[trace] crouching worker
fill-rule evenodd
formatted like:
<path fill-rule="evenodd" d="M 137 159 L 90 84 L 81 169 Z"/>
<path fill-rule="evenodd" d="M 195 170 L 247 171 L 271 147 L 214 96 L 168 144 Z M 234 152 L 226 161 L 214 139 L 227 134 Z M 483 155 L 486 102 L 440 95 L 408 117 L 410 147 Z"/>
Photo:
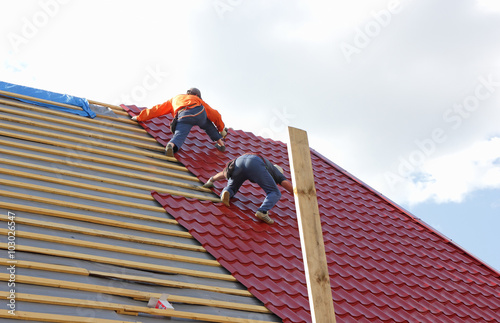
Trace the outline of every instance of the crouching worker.
<path fill-rule="evenodd" d="M 144 121 L 170 113 L 174 118 L 170 126 L 173 134 L 173 136 L 165 148 L 165 154 L 171 158 L 180 149 L 191 130 L 194 125 L 197 125 L 206 132 L 212 141 L 216 142 L 215 146 L 220 152 L 225 152 L 225 145 L 222 140 L 227 134 L 227 130 L 218 111 L 210 107 L 206 102 L 201 99 L 201 92 L 196 88 L 190 88 L 187 93 L 175 96 L 162 104 L 156 105 L 151 108 L 142 110 L 139 115 L 132 117 L 132 120 L 140 121 Z"/>
<path fill-rule="evenodd" d="M 277 165 L 273 165 L 268 159 L 256 154 L 245 154 L 229 162 L 223 170 L 212 177 L 202 186 L 207 187 L 214 187 L 213 182 L 226 178 L 228 181 L 227 185 L 223 190 L 221 196 L 221 201 L 227 206 L 229 206 L 229 200 L 236 194 L 243 183 L 248 180 L 259 185 L 265 191 L 266 196 L 262 204 L 254 215 L 261 220 L 269 224 L 275 223 L 269 215 L 269 210 L 278 202 L 281 197 L 281 193 L 277 185 L 278 183 L 288 191 L 293 194 L 293 186 L 291 182 L 287 180 L 283 173 L 282 168 Z"/>

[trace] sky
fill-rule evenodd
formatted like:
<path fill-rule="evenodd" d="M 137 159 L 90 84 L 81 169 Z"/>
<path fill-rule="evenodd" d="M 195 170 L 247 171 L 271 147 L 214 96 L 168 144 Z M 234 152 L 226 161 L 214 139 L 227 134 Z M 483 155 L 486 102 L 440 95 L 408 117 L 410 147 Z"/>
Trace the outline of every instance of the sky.
<path fill-rule="evenodd" d="M 288 141 L 288 125 L 307 131 L 311 147 L 362 181 L 434 228 L 476 257 L 500 272 L 500 236 L 497 229 L 500 225 L 500 41 L 500 2 L 496 0 L 357 0 L 340 2 L 312 0 L 143 0 L 139 1 L 121 0 L 0 0 L 0 80 L 113 104 L 133 104 L 149 108 L 193 87 L 199 88 L 205 101 L 220 112 L 227 126 L 284 142 Z"/>

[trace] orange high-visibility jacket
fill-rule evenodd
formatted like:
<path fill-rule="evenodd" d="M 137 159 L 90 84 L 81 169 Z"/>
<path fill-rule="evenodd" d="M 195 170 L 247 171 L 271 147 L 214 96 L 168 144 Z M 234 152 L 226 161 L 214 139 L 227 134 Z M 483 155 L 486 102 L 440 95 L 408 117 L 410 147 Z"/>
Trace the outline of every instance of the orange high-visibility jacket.
<path fill-rule="evenodd" d="M 173 117 L 176 115 L 178 110 L 184 108 L 190 108 L 202 105 L 205 109 L 208 119 L 214 123 L 220 133 L 224 128 L 225 126 L 222 120 L 220 113 L 216 110 L 212 108 L 204 101 L 195 95 L 181 94 L 176 96 L 161 104 L 156 105 L 151 108 L 142 110 L 140 114 L 137 117 L 137 121 L 144 121 L 160 116 L 170 113 Z"/>

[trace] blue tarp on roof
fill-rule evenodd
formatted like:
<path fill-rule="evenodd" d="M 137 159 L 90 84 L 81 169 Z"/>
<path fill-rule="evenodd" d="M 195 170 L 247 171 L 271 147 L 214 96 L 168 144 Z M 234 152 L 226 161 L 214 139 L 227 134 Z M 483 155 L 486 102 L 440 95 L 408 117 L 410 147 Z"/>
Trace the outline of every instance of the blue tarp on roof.
<path fill-rule="evenodd" d="M 63 111 L 91 118 L 95 118 L 96 114 L 91 110 L 87 99 L 42 90 L 0 81 L 0 90 L 13 93 L 51 101 L 81 107 L 82 110 L 67 108 L 56 105 L 43 103 L 26 99 L 15 99 L 28 103 L 46 107 Z"/>

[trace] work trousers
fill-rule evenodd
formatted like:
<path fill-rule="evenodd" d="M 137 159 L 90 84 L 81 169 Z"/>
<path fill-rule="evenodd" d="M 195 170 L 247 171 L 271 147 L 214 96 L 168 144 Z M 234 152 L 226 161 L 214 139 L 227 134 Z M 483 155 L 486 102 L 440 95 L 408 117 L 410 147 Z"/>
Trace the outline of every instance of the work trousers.
<path fill-rule="evenodd" d="M 257 184 L 265 191 L 266 196 L 262 204 L 258 209 L 258 211 L 265 212 L 269 211 L 278 202 L 281 197 L 281 193 L 274 179 L 268 171 L 264 162 L 259 156 L 250 154 L 238 157 L 235 163 L 235 168 L 232 175 L 223 191 L 228 191 L 231 198 L 237 193 L 243 183 L 248 180 Z"/>
<path fill-rule="evenodd" d="M 215 126 L 207 117 L 206 111 L 203 106 L 198 106 L 193 108 L 182 111 L 178 113 L 178 121 L 176 127 L 175 132 L 170 142 L 174 144 L 175 148 L 174 152 L 176 152 L 180 149 L 190 132 L 192 127 L 196 125 L 203 129 L 211 139 L 211 140 L 216 141 L 222 138 L 222 137 Z"/>

